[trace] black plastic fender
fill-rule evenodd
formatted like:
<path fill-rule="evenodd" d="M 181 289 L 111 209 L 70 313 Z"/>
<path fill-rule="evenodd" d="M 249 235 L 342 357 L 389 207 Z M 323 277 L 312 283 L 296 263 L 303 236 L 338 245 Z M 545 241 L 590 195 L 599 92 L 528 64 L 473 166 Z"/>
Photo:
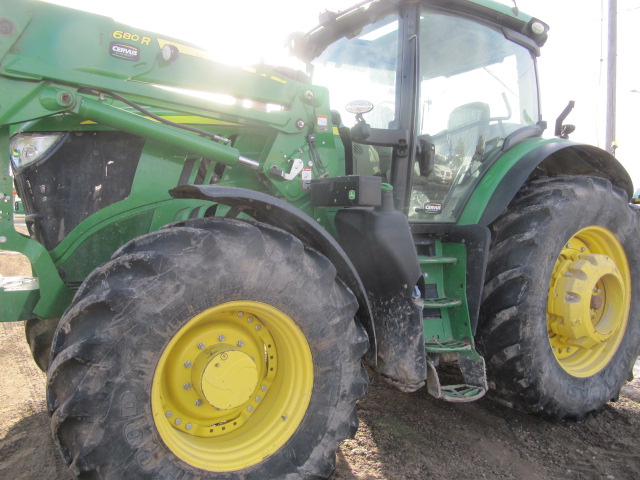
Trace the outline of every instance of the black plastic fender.
<path fill-rule="evenodd" d="M 627 192 L 629 200 L 633 193 L 633 182 L 625 169 L 615 157 L 606 151 L 594 146 L 559 139 L 555 142 L 546 143 L 524 155 L 518 162 L 501 180 L 479 221 L 480 225 L 489 225 L 503 212 L 519 190 L 536 168 L 540 168 L 542 175 L 550 176 L 557 175 L 589 175 L 608 179 L 615 186 Z"/>
<path fill-rule="evenodd" d="M 370 348 L 366 355 L 367 363 L 375 365 L 377 356 L 375 330 L 371 306 L 362 281 L 349 257 L 335 239 L 313 219 L 303 212 L 284 201 L 264 193 L 241 188 L 211 185 L 181 185 L 168 192 L 175 198 L 188 198 L 205 200 L 229 206 L 259 221 L 281 229 L 295 236 L 307 245 L 323 254 L 333 263 L 341 280 L 351 289 L 359 302 L 359 309 L 356 315 L 365 328 L 369 337 Z"/>
<path fill-rule="evenodd" d="M 418 257 L 407 217 L 393 208 L 393 191 L 382 191 L 382 205 L 378 208 L 349 208 L 338 211 L 335 220 L 339 240 L 359 272 L 371 302 L 377 337 L 377 365 L 371 365 L 389 383 L 402 391 L 412 392 L 422 387 L 427 376 L 427 367 L 422 316 L 422 303 L 417 300 L 421 295 L 414 290 L 422 280 Z"/>

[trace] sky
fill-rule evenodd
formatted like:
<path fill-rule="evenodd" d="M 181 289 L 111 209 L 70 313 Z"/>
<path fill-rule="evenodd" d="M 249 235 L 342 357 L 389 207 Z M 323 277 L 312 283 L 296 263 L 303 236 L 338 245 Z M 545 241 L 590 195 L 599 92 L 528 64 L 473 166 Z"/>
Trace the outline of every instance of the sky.
<path fill-rule="evenodd" d="M 210 50 L 215 58 L 226 63 L 249 64 L 266 57 L 269 62 L 274 51 L 281 52 L 286 36 L 295 31 L 305 31 L 316 25 L 319 12 L 326 9 L 340 10 L 354 4 L 357 0 L 321 0 L 317 2 L 298 0 L 238 0 L 222 3 L 211 0 L 182 0 L 177 4 L 148 0 L 47 0 L 51 2 L 96 12 L 137 27 L 184 39 Z M 608 0 L 515 0 L 519 9 L 542 20 L 550 26 L 549 39 L 538 59 L 543 118 L 550 124 L 545 136 L 552 136 L 555 120 L 570 100 L 576 101 L 576 107 L 566 121 L 577 126 L 571 139 L 605 148 L 607 60 L 607 18 Z M 636 189 L 640 187 L 640 122 L 637 114 L 640 110 L 640 69 L 638 52 L 640 45 L 640 0 L 618 0 L 617 112 L 616 155 L 630 173 Z M 505 4 L 512 5 L 514 0 L 501 0 Z"/>
<path fill-rule="evenodd" d="M 543 115 L 549 123 L 548 135 L 552 135 L 556 118 L 571 99 L 576 101 L 575 109 L 565 122 L 577 125 L 571 139 L 605 148 L 607 63 L 607 20 L 608 0 L 516 0 L 520 9 L 542 20 L 550 26 L 549 38 L 538 61 Z M 640 48 L 640 0 L 618 0 L 617 106 L 616 125 L 617 157 L 630 173 L 636 189 L 640 188 L 640 122 L 637 115 L 640 110 L 640 65 L 638 52 Z"/>

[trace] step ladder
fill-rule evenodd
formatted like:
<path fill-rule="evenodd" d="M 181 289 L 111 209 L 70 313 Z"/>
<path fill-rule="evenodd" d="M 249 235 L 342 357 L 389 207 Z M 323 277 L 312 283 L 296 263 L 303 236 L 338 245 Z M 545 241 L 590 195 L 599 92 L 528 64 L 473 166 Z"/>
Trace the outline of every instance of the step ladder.
<path fill-rule="evenodd" d="M 445 280 L 450 270 L 461 267 L 457 257 L 442 255 L 438 245 L 434 250 L 435 255 L 418 255 L 422 272 L 430 271 L 432 275 L 425 275 L 425 284 L 431 283 L 431 291 L 424 296 L 436 298 L 423 298 L 423 318 L 425 322 L 439 322 L 441 334 L 426 340 L 425 345 L 427 353 L 427 388 L 429 393 L 436 398 L 451 402 L 470 402 L 475 401 L 484 396 L 488 389 L 484 359 L 477 353 L 471 341 L 472 333 L 470 329 L 465 335 L 458 334 L 462 338 L 456 338 L 455 329 L 451 321 L 457 307 L 467 308 L 462 299 L 445 296 Z M 442 385 L 440 377 L 433 359 L 442 354 L 450 354 L 457 357 L 457 362 L 463 382 L 450 385 Z"/>

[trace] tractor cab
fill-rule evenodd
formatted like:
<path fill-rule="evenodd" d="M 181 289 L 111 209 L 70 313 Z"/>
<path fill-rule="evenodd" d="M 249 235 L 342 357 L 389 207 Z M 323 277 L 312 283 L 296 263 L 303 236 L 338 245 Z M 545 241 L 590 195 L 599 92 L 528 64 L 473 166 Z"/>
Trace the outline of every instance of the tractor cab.
<path fill-rule="evenodd" d="M 428 2 L 428 4 L 369 4 L 337 16 L 325 15 L 321 26 L 310 34 L 298 46 L 298 54 L 311 62 L 313 82 L 327 87 L 331 93 L 331 106 L 338 111 L 342 123 L 343 141 L 347 147 L 347 173 L 379 176 L 394 187 L 396 205 L 413 219 L 434 222 L 455 222 L 481 177 L 502 154 L 526 138 L 541 135 L 544 127 L 540 117 L 535 60 L 539 47 L 545 40 L 547 27 L 542 22 L 529 18 L 513 30 L 509 29 L 507 14 L 498 23 L 477 5 L 465 4 L 462 12 L 454 12 L 448 2 Z M 357 117 L 348 107 L 355 101 L 369 102 L 373 107 L 370 113 Z"/>

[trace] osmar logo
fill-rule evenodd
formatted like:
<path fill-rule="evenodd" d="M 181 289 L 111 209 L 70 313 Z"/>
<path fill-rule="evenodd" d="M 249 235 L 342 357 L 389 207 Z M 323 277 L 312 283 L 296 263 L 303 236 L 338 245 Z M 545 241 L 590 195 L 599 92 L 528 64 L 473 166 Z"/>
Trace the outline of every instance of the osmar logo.
<path fill-rule="evenodd" d="M 140 58 L 140 51 L 137 47 L 117 42 L 110 42 L 110 55 L 116 58 L 131 61 L 138 61 Z"/>

